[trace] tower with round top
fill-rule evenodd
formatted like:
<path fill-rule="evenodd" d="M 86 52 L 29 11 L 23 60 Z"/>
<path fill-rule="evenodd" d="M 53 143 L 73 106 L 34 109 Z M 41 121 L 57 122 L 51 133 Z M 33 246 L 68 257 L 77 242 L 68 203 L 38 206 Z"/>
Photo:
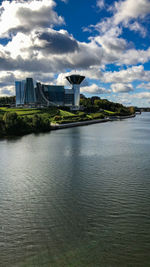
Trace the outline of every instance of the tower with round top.
<path fill-rule="evenodd" d="M 70 83 L 71 85 L 72 83 L 72 89 L 74 93 L 74 106 L 79 108 L 80 104 L 80 85 L 85 78 L 85 76 L 82 76 L 74 74 L 74 75 L 67 76 L 66 78 Z"/>

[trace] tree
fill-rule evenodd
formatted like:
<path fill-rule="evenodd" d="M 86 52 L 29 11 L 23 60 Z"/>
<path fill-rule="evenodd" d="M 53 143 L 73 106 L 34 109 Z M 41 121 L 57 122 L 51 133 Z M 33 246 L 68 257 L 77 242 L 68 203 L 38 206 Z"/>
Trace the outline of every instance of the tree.
<path fill-rule="evenodd" d="M 6 133 L 11 134 L 17 134 L 19 131 L 20 126 L 21 122 L 20 118 L 18 117 L 17 113 L 13 112 L 6 112 L 3 117 L 3 120 L 5 124 L 5 129 Z"/>
<path fill-rule="evenodd" d="M 32 126 L 34 131 L 36 132 L 45 131 L 49 131 L 50 129 L 50 123 L 48 118 L 45 118 L 41 116 L 35 114 L 32 119 Z"/>

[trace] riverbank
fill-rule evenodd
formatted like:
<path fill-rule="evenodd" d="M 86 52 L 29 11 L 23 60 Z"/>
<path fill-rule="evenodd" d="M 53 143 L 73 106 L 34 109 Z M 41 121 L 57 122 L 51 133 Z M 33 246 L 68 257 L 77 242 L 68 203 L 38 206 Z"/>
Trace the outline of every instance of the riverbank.
<path fill-rule="evenodd" d="M 77 122 L 62 124 L 57 124 L 52 123 L 51 126 L 51 130 L 56 130 L 68 128 L 83 126 L 99 123 L 105 123 L 103 122 L 113 121 L 125 119 L 132 118 L 136 116 L 134 113 L 133 115 L 127 116 L 123 116 L 109 117 L 102 119 L 93 120 L 85 121 Z"/>
<path fill-rule="evenodd" d="M 0 138 L 5 138 L 18 136 L 22 136 L 27 134 L 45 132 L 49 132 L 52 130 L 88 125 L 97 123 L 101 123 L 110 121 L 131 118 L 135 116 L 127 113 L 122 116 L 121 117 L 119 111 L 118 113 L 106 110 L 101 111 L 97 112 L 89 112 L 91 113 L 80 111 L 72 113 L 67 111 L 56 108 L 38 109 L 17 109 L 19 108 L 12 109 L 0 108 Z"/>

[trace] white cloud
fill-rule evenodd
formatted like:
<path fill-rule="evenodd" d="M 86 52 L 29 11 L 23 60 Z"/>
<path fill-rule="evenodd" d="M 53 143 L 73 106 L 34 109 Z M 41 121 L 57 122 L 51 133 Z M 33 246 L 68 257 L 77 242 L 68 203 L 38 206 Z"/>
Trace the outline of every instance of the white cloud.
<path fill-rule="evenodd" d="M 113 92 L 116 93 L 121 92 L 119 93 L 123 92 L 121 93 L 126 93 L 132 91 L 133 91 L 133 87 L 132 84 L 122 83 L 115 83 L 117 84 L 112 84 L 111 87 Z"/>
<path fill-rule="evenodd" d="M 138 85 L 137 88 L 150 90 L 150 83 L 142 83 Z"/>
<path fill-rule="evenodd" d="M 136 32 L 140 32 L 140 33 L 143 38 L 146 37 L 147 31 L 145 28 L 146 27 L 144 27 L 139 23 L 136 21 L 133 23 L 128 24 L 129 29 L 132 30 Z"/>
<path fill-rule="evenodd" d="M 0 16 L 0 36 L 2 37 L 6 37 L 10 35 L 15 34 L 20 31 L 23 32 L 30 32 L 34 29 L 40 29 L 44 27 L 46 27 L 44 28 L 53 27 L 53 25 L 60 25 L 64 23 L 64 19 L 60 16 L 54 11 L 55 3 L 53 0 L 43 0 L 19 1 L 15 0 L 11 2 L 6 0 L 2 2 Z"/>
<path fill-rule="evenodd" d="M 102 48 L 103 48 L 105 52 L 110 53 L 118 52 L 122 52 L 126 49 L 127 45 L 127 43 L 123 38 L 119 38 L 115 36 L 115 33 L 112 33 L 110 30 L 106 35 L 100 36 L 96 36 L 98 37 L 93 38 L 95 42 L 102 46 Z"/>
<path fill-rule="evenodd" d="M 93 85 L 82 87 L 81 86 L 81 91 L 82 93 L 97 94 L 106 94 L 110 93 L 110 90 L 107 90 L 104 88 L 99 87 L 97 84 L 91 84 Z"/>
<path fill-rule="evenodd" d="M 114 13 L 115 11 L 114 18 L 114 23 L 117 25 L 122 22 L 126 23 L 132 19 L 135 19 L 139 17 L 142 18 L 148 14 L 150 13 L 150 1 L 148 0 L 124 0 L 126 1 L 121 1 L 115 2 Z"/>
<path fill-rule="evenodd" d="M 126 65 L 134 65 L 140 63 L 145 63 L 149 61 L 150 59 L 150 48 L 146 49 L 148 50 L 143 50 L 129 49 L 125 51 L 125 52 L 120 55 L 120 58 L 117 59 L 119 65 L 125 64 Z"/>
<path fill-rule="evenodd" d="M 119 26 L 119 28 L 126 27 L 133 31 L 139 31 L 142 36 L 145 37 L 147 31 L 146 30 L 137 20 L 143 19 L 146 16 L 150 13 L 150 1 L 148 0 L 137 0 L 135 3 L 135 0 L 123 0 L 118 1 L 114 1 L 113 6 L 109 7 L 109 11 L 113 11 L 113 15 L 112 16 L 105 19 L 95 25 L 90 25 L 89 28 L 95 28 L 101 35 L 104 34 L 106 35 L 108 31 Z M 88 29 L 87 27 L 86 30 Z"/>
<path fill-rule="evenodd" d="M 56 84 L 59 85 L 61 85 L 68 86 L 69 84 L 68 80 L 66 79 L 67 73 L 60 73 L 57 78 L 56 80 Z M 72 75 L 70 73 L 67 75 Z"/>
<path fill-rule="evenodd" d="M 145 99 L 150 99 L 150 92 L 141 92 L 136 94 L 135 93 L 132 97 L 134 98 Z"/>
<path fill-rule="evenodd" d="M 139 81 L 141 80 L 146 81 L 150 81 L 150 71 L 145 71 L 143 66 L 141 65 L 139 66 L 134 66 L 130 68 L 124 70 L 118 71 L 113 71 L 115 72 L 109 71 L 111 72 L 105 72 L 103 76 L 103 82 L 108 83 L 130 83 L 134 81 Z"/>
<path fill-rule="evenodd" d="M 70 0 L 59 0 L 65 3 L 66 3 Z"/>
<path fill-rule="evenodd" d="M 75 69 L 72 69 L 74 70 L 68 72 L 60 73 L 57 78 L 56 83 L 60 85 L 64 84 L 65 85 L 69 85 L 69 83 L 66 79 L 65 77 L 69 75 L 72 75 L 78 73 L 78 74 L 86 77 L 86 78 L 81 85 L 82 86 L 84 86 L 86 81 L 87 84 L 87 79 L 97 80 L 101 80 L 103 78 L 103 74 L 101 70 L 97 67 L 98 68 L 94 67 L 90 67 L 90 68 L 83 70 L 85 69 L 81 70 L 78 70 L 77 73 Z"/>
<path fill-rule="evenodd" d="M 8 86 L 0 88 L 0 96 L 9 96 L 14 95 L 15 91 L 14 93 L 14 86 Z"/>
<path fill-rule="evenodd" d="M 143 64 L 150 60 L 150 48 L 146 50 L 136 50 L 133 46 L 120 36 L 123 32 L 123 27 L 128 27 L 132 30 L 140 32 L 144 37 L 146 33 L 145 29 L 139 21 L 139 18 L 144 18 L 149 12 L 149 1 L 145 0 L 137 0 L 133 9 L 133 0 L 117 1 L 113 10 L 113 15 L 94 26 L 99 32 L 99 35 L 89 38 L 88 42 L 80 42 L 76 39 L 64 29 L 58 30 L 54 29 L 54 25 L 63 25 L 64 19 L 55 12 L 55 2 L 52 0 L 32 0 L 28 1 L 22 0 L 15 0 L 11 1 L 3 1 L 0 10 L 0 37 L 9 37 L 9 42 L 5 45 L 0 44 L 0 84 L 2 89 L 9 92 L 13 89 L 11 86 L 16 79 L 23 79 L 28 76 L 45 83 L 63 84 L 70 87 L 65 78 L 66 75 L 75 73 L 75 69 L 81 75 L 88 77 L 82 85 L 82 92 L 86 92 L 92 94 L 110 93 L 110 90 L 105 90 L 105 85 L 101 86 L 97 86 L 98 82 L 109 83 L 115 83 L 110 86 L 113 92 L 124 92 L 129 92 L 133 90 L 132 82 L 137 80 L 150 82 L 150 71 L 145 71 L 143 65 L 129 67 L 119 71 L 102 71 L 107 64 L 126 65 L 135 65 L 139 63 Z M 97 4 L 99 8 L 103 8 L 105 3 L 99 0 Z M 148 84 L 142 87 L 149 90 L 150 84 Z M 88 84 L 90 78 L 92 85 Z M 56 79 L 56 74 L 59 77 Z M 68 72 L 65 70 L 71 70 Z"/>
<path fill-rule="evenodd" d="M 105 5 L 105 4 L 104 0 L 98 0 L 97 2 L 97 6 L 101 9 L 103 9 Z"/>

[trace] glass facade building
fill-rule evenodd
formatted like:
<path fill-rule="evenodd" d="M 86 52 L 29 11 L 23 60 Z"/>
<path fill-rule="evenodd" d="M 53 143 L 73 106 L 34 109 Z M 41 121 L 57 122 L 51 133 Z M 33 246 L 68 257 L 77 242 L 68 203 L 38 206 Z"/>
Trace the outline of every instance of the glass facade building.
<path fill-rule="evenodd" d="M 26 80 L 25 87 L 24 100 L 24 104 L 35 104 L 36 102 L 36 97 L 35 90 L 33 82 L 33 79 L 31 78 L 27 78 Z"/>
<path fill-rule="evenodd" d="M 65 91 L 64 102 L 66 106 L 73 106 L 74 104 L 74 94 L 73 90 L 69 89 L 65 89 Z"/>
<path fill-rule="evenodd" d="M 42 89 L 45 96 L 49 101 L 56 104 L 56 105 L 63 106 L 64 104 L 64 99 L 65 91 L 64 86 L 60 86 L 48 85 L 42 85 Z"/>
<path fill-rule="evenodd" d="M 25 83 L 27 82 L 23 81 L 16 81 L 15 83 L 16 97 L 16 106 L 23 105 L 24 103 L 24 99 L 25 87 Z"/>
<path fill-rule="evenodd" d="M 39 83 L 37 83 L 36 86 L 35 90 L 36 92 L 36 96 L 37 104 L 45 105 L 50 106 L 52 105 L 57 106 L 70 106 L 74 105 L 74 94 L 73 90 L 69 89 L 65 89 L 64 86 L 47 85 Z"/>
<path fill-rule="evenodd" d="M 74 106 L 79 107 L 80 95 L 80 87 L 79 85 L 85 77 L 78 75 L 74 75 L 67 77 L 67 78 L 72 85 L 72 89 L 65 89 L 64 86 L 52 85 L 41 84 L 40 82 L 36 83 L 36 87 L 34 87 L 33 79 L 32 78 L 28 78 L 27 77 L 25 81 L 17 81 L 15 82 L 16 94 L 16 106 L 23 105 L 28 106 Z"/>

